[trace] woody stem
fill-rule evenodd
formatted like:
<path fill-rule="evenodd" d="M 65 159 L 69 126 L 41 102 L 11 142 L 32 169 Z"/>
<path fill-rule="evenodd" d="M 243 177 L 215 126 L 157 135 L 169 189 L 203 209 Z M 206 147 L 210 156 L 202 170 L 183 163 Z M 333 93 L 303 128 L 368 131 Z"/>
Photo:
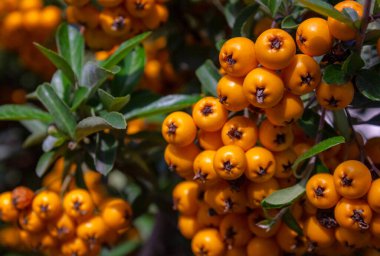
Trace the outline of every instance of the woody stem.
<path fill-rule="evenodd" d="M 361 24 L 359 30 L 359 34 L 356 40 L 356 50 L 360 53 L 364 41 L 365 35 L 365 33 L 367 29 L 369 21 L 369 16 L 371 8 L 372 2 L 372 0 L 365 0 L 363 10 L 364 8 L 363 15 L 361 20 Z"/>

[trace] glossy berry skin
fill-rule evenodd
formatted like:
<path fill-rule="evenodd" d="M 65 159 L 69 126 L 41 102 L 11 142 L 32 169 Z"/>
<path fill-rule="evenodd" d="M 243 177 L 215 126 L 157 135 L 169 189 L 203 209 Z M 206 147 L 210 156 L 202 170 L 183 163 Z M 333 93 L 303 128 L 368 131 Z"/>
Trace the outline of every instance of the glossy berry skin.
<path fill-rule="evenodd" d="M 342 22 L 335 19 L 331 17 L 329 17 L 327 21 L 328 23 L 329 29 L 331 34 L 336 38 L 343 41 L 354 40 L 357 35 L 357 30 L 350 27 Z M 355 1 L 342 1 L 335 5 L 334 8 L 341 12 L 346 8 L 349 8 L 355 12 L 359 18 L 359 19 L 362 17 L 363 13 L 363 6 L 359 3 Z"/>
<path fill-rule="evenodd" d="M 355 160 L 349 160 L 341 163 L 337 167 L 334 171 L 334 182 L 337 192 L 344 197 L 350 199 L 357 199 L 363 197 L 367 193 L 370 188 L 372 179 L 371 174 L 368 168 L 364 164 L 359 161 Z"/>
<path fill-rule="evenodd" d="M 323 55 L 327 53 L 331 50 L 333 43 L 333 38 L 330 32 L 329 27 L 327 21 L 321 18 L 310 18 L 300 23 L 297 29 L 296 36 L 296 42 L 299 49 L 305 54 L 311 56 L 318 56 Z"/>
<path fill-rule="evenodd" d="M 32 208 L 35 213 L 42 219 L 52 219 L 58 217 L 62 211 L 61 200 L 58 194 L 54 192 L 48 191 L 43 191 L 36 195 L 35 197 L 32 204 Z"/>
<path fill-rule="evenodd" d="M 308 199 L 311 204 L 320 209 L 327 209 L 332 208 L 339 202 L 340 196 L 335 188 L 333 175 L 325 173 L 318 173 L 311 177 L 306 186 L 306 194 Z"/>
<path fill-rule="evenodd" d="M 249 39 L 242 37 L 235 37 L 225 42 L 222 47 L 219 54 L 219 62 L 221 66 L 226 73 L 231 76 L 238 77 L 243 77 L 249 72 L 257 66 L 256 56 L 255 51 L 255 44 Z"/>
<path fill-rule="evenodd" d="M 217 256 L 222 255 L 225 249 L 224 245 L 223 240 L 218 231 L 218 230 L 210 228 L 205 229 L 201 230 L 192 238 L 191 244 L 192 252 L 197 256 L 202 256 L 206 255 L 211 256 Z"/>
<path fill-rule="evenodd" d="M 328 84 L 322 81 L 316 89 L 316 95 L 318 103 L 323 107 L 329 110 L 337 110 L 342 109 L 348 106 L 352 102 L 354 95 L 354 86 L 350 81 L 340 85 Z"/>
<path fill-rule="evenodd" d="M 276 105 L 271 108 L 265 109 L 265 112 L 269 121 L 273 124 L 279 126 L 285 126 L 290 125 L 294 123 L 301 118 L 304 112 L 304 108 L 303 103 L 300 97 L 291 93 L 287 92 L 283 96 L 280 102 Z"/>
<path fill-rule="evenodd" d="M 167 116 L 163 122 L 161 132 L 164 139 L 169 143 L 181 147 L 186 146 L 192 143 L 196 137 L 197 129 L 193 120 L 191 116 L 184 112 L 178 111 L 174 112 Z"/>
<path fill-rule="evenodd" d="M 273 28 L 267 30 L 260 34 L 256 41 L 255 48 L 257 61 L 265 67 L 272 70 L 279 70 L 284 68 L 289 65 L 291 60 L 294 56 L 296 52 L 296 46 L 294 41 L 292 37 L 285 31 L 277 28 Z"/>
<path fill-rule="evenodd" d="M 221 129 L 226 121 L 228 117 L 228 113 L 227 111 L 217 98 L 211 97 L 205 97 L 198 101 L 193 108 L 192 116 L 195 123 L 197 127 L 206 131 L 213 132 Z"/>
<path fill-rule="evenodd" d="M 313 58 L 307 55 L 303 54 L 297 54 L 291 61 L 291 62 L 282 72 L 282 77 L 286 88 L 288 88 L 292 94 L 299 95 L 303 95 L 307 93 L 312 92 L 319 84 L 321 80 L 321 73 L 319 65 Z"/>
<path fill-rule="evenodd" d="M 235 77 L 228 75 L 224 75 L 219 81 L 217 85 L 217 94 L 219 100 L 227 110 L 232 111 L 240 111 L 247 107 L 249 103 L 244 94 L 243 87 L 244 77 Z"/>
<path fill-rule="evenodd" d="M 279 76 L 274 72 L 270 70 L 263 68 L 257 68 L 253 70 L 245 77 L 243 85 L 243 90 L 249 103 L 258 108 L 264 108 L 262 109 L 270 108 L 274 106 L 279 103 L 283 96 L 285 90 L 283 82 Z"/>

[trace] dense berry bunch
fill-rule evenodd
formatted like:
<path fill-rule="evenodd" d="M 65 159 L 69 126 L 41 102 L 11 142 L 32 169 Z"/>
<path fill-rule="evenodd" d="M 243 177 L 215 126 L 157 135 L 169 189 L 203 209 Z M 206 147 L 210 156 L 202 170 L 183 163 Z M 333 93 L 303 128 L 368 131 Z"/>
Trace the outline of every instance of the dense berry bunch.
<path fill-rule="evenodd" d="M 44 189 L 36 192 L 24 187 L 17 187 L 13 191 L 5 192 L 0 195 L 0 217 L 3 222 L 9 223 L 8 227 L 0 230 L 1 245 L 24 251 L 38 251 L 50 255 L 65 255 L 69 256 L 98 255 L 103 244 L 113 247 L 127 233 L 130 227 L 132 215 L 132 210 L 128 202 L 122 199 L 108 196 L 105 189 L 101 183 L 101 174 L 89 170 L 84 173 L 84 179 L 88 190 L 77 188 L 72 180 L 66 179 L 61 182 L 64 169 L 63 158 L 56 163 L 53 171 L 44 179 Z M 61 192 L 62 186 L 67 187 L 67 192 L 62 196 Z M 73 174 L 75 167 L 68 171 Z"/>
<path fill-rule="evenodd" d="M 67 20 L 71 23 L 83 26 L 86 43 L 90 48 L 97 50 L 108 50 L 129 38 L 148 30 L 152 30 L 158 28 L 161 24 L 166 22 L 168 18 L 168 11 L 162 0 L 98 0 L 96 6 L 89 0 L 64 0 L 69 5 L 66 10 Z"/>
<path fill-rule="evenodd" d="M 37 50 L 33 44 L 33 42 L 38 42 L 45 45 L 53 42 L 52 37 L 53 39 L 54 32 L 61 20 L 61 10 L 57 7 L 52 5 L 44 7 L 42 0 L 4 0 L 0 2 L 0 47 L 9 50 L 16 51 L 19 55 L 24 65 L 36 73 L 44 75 L 49 78 L 54 71 L 54 66 Z"/>
<path fill-rule="evenodd" d="M 187 180 L 180 183 L 173 190 L 174 208 L 180 212 L 178 226 L 183 236 L 192 240 L 192 251 L 196 255 L 280 255 L 285 252 L 300 255 L 305 253 L 328 254 L 350 253 L 355 249 L 370 245 L 370 229 L 377 229 L 371 220 L 375 199 L 377 181 L 373 182 L 368 168 L 359 161 L 359 145 L 364 143 L 360 135 L 354 140 L 323 153 L 320 158 L 333 174 L 322 173 L 314 175 L 307 185 L 307 196 L 291 206 L 290 211 L 303 231 L 303 236 L 277 218 L 283 213 L 277 211 L 263 211 L 261 201 L 275 191 L 293 185 L 296 180 L 292 165 L 296 158 L 313 145 L 314 141 L 307 137 L 295 123 L 303 116 L 304 108 L 303 95 L 310 99 L 315 98 L 322 109 L 333 110 L 343 109 L 353 101 L 354 86 L 351 81 L 341 84 L 329 84 L 322 80 L 321 71 L 326 62 L 335 63 L 344 60 L 337 49 L 342 47 L 342 41 L 353 40 L 357 36 L 356 31 L 335 19 L 310 18 L 299 24 L 294 40 L 292 36 L 283 29 L 271 28 L 261 33 L 255 42 L 247 38 L 238 37 L 227 40 L 221 48 L 219 55 L 222 76 L 217 85 L 216 97 L 205 97 L 194 104 L 191 116 L 185 112 L 174 112 L 165 119 L 162 126 L 162 135 L 169 144 L 165 151 L 165 160 L 171 170 Z M 362 15 L 362 6 L 355 1 L 346 1 L 335 5 L 336 10 L 350 7 L 358 16 Z M 274 219 L 276 224 L 266 225 L 264 219 Z M 362 199 L 368 192 L 368 200 Z M 316 59 L 323 59 L 319 64 Z"/>

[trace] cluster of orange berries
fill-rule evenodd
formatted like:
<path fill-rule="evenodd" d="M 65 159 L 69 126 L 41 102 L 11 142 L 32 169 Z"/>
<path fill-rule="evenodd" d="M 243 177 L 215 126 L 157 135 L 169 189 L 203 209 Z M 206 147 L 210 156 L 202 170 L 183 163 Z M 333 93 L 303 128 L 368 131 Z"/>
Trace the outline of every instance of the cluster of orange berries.
<path fill-rule="evenodd" d="M 108 50 L 119 44 L 127 39 L 132 37 L 147 30 L 151 30 L 157 28 L 168 20 L 168 11 L 163 0 L 97 0 L 98 5 L 93 5 L 90 0 L 64 0 L 69 5 L 66 10 L 67 19 L 70 23 L 83 25 L 85 41 L 90 48 L 98 50 Z"/>
<path fill-rule="evenodd" d="M 29 251 L 38 251 L 48 255 L 78 256 L 99 255 L 102 245 L 114 246 L 120 240 L 121 236 L 125 236 L 131 225 L 132 210 L 128 202 L 120 198 L 108 197 L 94 197 L 101 186 L 99 174 L 93 171 L 86 171 L 84 178 L 89 190 L 77 188 L 71 183 L 67 192 L 62 196 L 54 190 L 58 188 L 60 184 L 50 176 L 49 186 L 45 189 L 35 193 L 27 187 L 18 187 L 13 190 L 0 194 L 0 220 L 12 225 L 0 230 L 1 244 L 16 250 Z M 61 172 L 63 160 L 59 160 L 52 172 Z"/>
<path fill-rule="evenodd" d="M 192 115 L 182 112 L 175 112 L 167 116 L 162 125 L 162 135 L 168 144 L 165 150 L 165 160 L 171 170 L 187 180 L 180 183 L 173 190 L 174 208 L 180 212 L 178 225 L 182 235 L 191 240 L 194 255 L 280 255 L 284 252 L 300 254 L 310 252 L 320 253 L 314 239 L 321 238 L 316 230 L 318 222 L 307 211 L 314 207 L 308 200 L 304 199 L 290 208 L 296 220 L 306 220 L 302 226 L 306 236 L 301 236 L 279 220 L 270 228 L 262 226 L 259 222 L 268 217 L 261 207 L 262 200 L 278 189 L 293 185 L 297 179 L 293 174 L 292 165 L 296 158 L 304 152 L 312 145 L 295 123 L 304 113 L 304 105 L 301 96 L 306 94 L 315 95 L 319 104 L 329 110 L 343 109 L 352 102 L 354 94 L 354 86 L 350 81 L 344 84 L 328 84 L 321 79 L 321 67 L 312 57 L 330 54 L 334 51 L 334 38 L 341 40 L 353 40 L 357 31 L 334 19 L 311 18 L 302 22 L 298 27 L 295 40 L 284 30 L 275 28 L 267 29 L 259 35 L 255 43 L 247 38 L 239 37 L 230 39 L 223 44 L 219 54 L 219 61 L 223 75 L 217 86 L 217 97 L 204 97 L 193 106 Z M 350 6 L 360 17 L 362 13 L 361 5 L 353 1 L 346 1 L 335 6 L 339 11 Z M 356 143 L 352 143 L 352 152 L 359 148 Z M 297 46 L 303 54 L 296 54 Z"/>
<path fill-rule="evenodd" d="M 330 248 L 338 241 L 348 253 L 354 249 L 372 246 L 379 249 L 380 219 L 380 215 L 376 215 L 380 210 L 380 205 L 377 197 L 380 189 L 380 179 L 372 180 L 371 172 L 364 164 L 356 160 L 347 160 L 338 165 L 333 174 L 327 173 L 319 173 L 314 175 L 307 183 L 306 190 L 307 199 L 315 208 L 314 212 L 304 224 L 304 232 L 311 242 L 311 246 L 319 249 Z"/>
<path fill-rule="evenodd" d="M 38 42 L 44 45 L 54 43 L 53 36 L 55 30 L 61 21 L 61 10 L 57 7 L 52 5 L 44 7 L 42 0 L 4 0 L 0 2 L 0 47 L 9 50 L 18 52 L 23 64 L 34 72 L 50 77 L 55 69 L 53 65 L 37 50 L 33 44 L 33 42 Z"/>
<path fill-rule="evenodd" d="M 147 61 L 144 70 L 144 75 L 140 85 L 144 88 L 147 88 L 155 92 L 162 93 L 181 83 L 180 76 L 175 72 L 174 68 L 170 59 L 169 52 L 167 48 L 167 38 L 164 36 L 156 38 L 148 39 L 143 42 L 143 45 L 146 52 L 147 57 Z"/>

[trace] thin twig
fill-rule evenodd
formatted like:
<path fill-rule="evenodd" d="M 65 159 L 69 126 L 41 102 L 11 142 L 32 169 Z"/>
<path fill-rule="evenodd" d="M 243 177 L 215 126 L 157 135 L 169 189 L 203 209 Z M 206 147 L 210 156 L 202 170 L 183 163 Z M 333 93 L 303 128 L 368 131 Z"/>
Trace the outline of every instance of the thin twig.
<path fill-rule="evenodd" d="M 356 135 L 355 129 L 354 129 L 353 125 L 352 118 L 347 108 L 345 108 L 345 112 L 347 116 L 350 127 L 353 132 L 354 136 L 354 139 L 356 143 L 359 147 L 360 155 L 360 161 L 363 162 L 367 161 L 370 166 L 372 171 L 374 171 L 380 178 L 380 171 L 373 162 L 371 158 L 367 155 L 365 148 L 362 142 L 363 141 L 360 141 Z"/>
<path fill-rule="evenodd" d="M 359 34 L 356 41 L 356 49 L 359 53 L 360 52 L 365 38 L 365 33 L 367 29 L 369 21 L 369 17 L 370 11 L 372 4 L 372 0 L 365 0 L 363 10 L 364 8 L 363 15 L 361 21 L 361 25 L 359 30 Z"/>

